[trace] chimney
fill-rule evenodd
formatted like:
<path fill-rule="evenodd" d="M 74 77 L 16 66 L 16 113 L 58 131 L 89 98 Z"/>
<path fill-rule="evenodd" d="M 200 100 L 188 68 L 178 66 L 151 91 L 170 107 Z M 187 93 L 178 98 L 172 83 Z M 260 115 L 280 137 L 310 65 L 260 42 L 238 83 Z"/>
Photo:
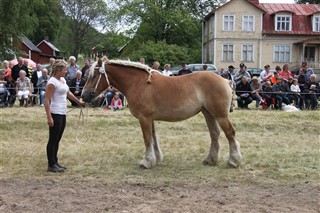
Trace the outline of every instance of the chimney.
<path fill-rule="evenodd" d="M 259 0 L 247 0 L 250 2 L 255 5 L 259 5 Z"/>
<path fill-rule="evenodd" d="M 49 42 L 49 36 L 45 36 L 44 39 L 44 40 Z"/>

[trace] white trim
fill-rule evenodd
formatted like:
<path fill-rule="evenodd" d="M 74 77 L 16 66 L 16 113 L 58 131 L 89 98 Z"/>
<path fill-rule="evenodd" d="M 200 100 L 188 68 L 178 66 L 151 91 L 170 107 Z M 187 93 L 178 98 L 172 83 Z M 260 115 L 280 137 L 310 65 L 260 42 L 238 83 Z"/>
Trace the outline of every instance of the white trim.
<path fill-rule="evenodd" d="M 261 21 L 260 19 L 261 23 L 260 24 L 261 28 L 260 31 L 260 35 L 259 50 L 259 63 L 258 67 L 262 67 L 262 39 L 264 38 L 262 34 L 263 30 L 263 14 L 261 14 L 261 19 L 260 17 Z"/>
<path fill-rule="evenodd" d="M 222 31 L 232 32 L 235 31 L 235 27 L 236 17 L 234 14 L 225 14 L 223 15 L 222 26 Z M 231 29 L 225 29 L 224 26 L 225 28 L 224 21 L 225 23 L 225 18 L 226 16 L 231 17 L 233 17 L 233 23 L 232 27 L 233 29 L 229 30 Z M 230 24 L 229 25 L 228 23 L 228 27 L 230 27 Z M 231 21 L 227 22 L 229 23 Z"/>
<path fill-rule="evenodd" d="M 276 14 L 274 20 L 274 27 L 275 31 L 292 31 L 292 14 Z M 287 18 L 288 17 L 290 18 L 289 23 L 289 29 L 287 30 L 282 29 L 278 30 L 277 27 L 277 22 L 278 24 L 277 19 L 279 17 L 283 17 Z"/>
<path fill-rule="evenodd" d="M 312 31 L 315 32 L 320 32 L 320 15 L 315 15 L 314 13 L 312 20 Z M 314 19 L 318 18 L 318 31 L 316 31 L 316 20 Z"/>
<path fill-rule="evenodd" d="M 242 15 L 242 31 L 245 32 L 255 32 L 255 16 L 253 15 Z M 251 30 L 246 30 L 245 27 L 244 23 L 245 25 L 244 17 L 253 17 L 252 24 L 253 29 Z"/>

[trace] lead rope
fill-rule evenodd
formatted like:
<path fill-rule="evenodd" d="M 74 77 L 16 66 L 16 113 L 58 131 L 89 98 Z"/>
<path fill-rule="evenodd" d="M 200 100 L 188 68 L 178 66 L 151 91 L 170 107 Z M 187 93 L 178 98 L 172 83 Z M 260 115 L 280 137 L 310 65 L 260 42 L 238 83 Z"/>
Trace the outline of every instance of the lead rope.
<path fill-rule="evenodd" d="M 80 109 L 80 111 L 78 119 L 78 124 L 80 128 L 80 129 L 78 129 L 76 136 L 76 141 L 81 144 L 84 144 L 89 140 L 87 124 L 88 124 L 88 107 L 86 107 L 86 117 L 83 112 L 83 108 Z M 83 141 L 82 142 L 79 138 L 79 133 L 81 132 L 81 127 L 85 128 L 84 129 L 83 131 L 85 132 L 85 140 Z"/>

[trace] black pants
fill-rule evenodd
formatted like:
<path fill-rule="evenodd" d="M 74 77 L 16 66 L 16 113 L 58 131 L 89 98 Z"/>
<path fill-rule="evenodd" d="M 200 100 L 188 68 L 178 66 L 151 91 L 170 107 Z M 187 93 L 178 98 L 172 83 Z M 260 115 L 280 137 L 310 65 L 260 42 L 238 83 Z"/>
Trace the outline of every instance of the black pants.
<path fill-rule="evenodd" d="M 47 146 L 47 151 L 48 165 L 51 166 L 55 165 L 58 161 L 57 155 L 59 146 L 59 143 L 61 139 L 65 128 L 66 122 L 66 115 L 52 114 L 51 115 L 52 117 L 54 122 L 54 126 L 53 127 L 49 127 L 49 138 Z"/>

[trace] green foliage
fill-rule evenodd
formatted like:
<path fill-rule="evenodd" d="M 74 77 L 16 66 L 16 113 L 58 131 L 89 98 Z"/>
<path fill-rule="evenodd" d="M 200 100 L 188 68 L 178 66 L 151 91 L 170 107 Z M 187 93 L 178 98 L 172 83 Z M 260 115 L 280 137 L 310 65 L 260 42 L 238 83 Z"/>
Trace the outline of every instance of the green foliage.
<path fill-rule="evenodd" d="M 320 0 L 297 0 L 297 3 L 300 4 L 308 4 L 306 3 L 313 4 L 320 4 Z"/>
<path fill-rule="evenodd" d="M 146 63 L 149 64 L 156 60 L 160 62 L 162 68 L 165 63 L 169 63 L 173 65 L 178 65 L 184 62 L 201 62 L 201 49 L 194 49 L 182 46 L 172 44 L 168 44 L 164 41 L 155 42 L 153 41 L 148 41 L 140 45 L 136 43 L 132 44 L 131 41 L 129 45 L 125 50 L 121 57 L 127 57 L 137 62 L 140 57 L 144 57 L 146 59 Z M 138 45 L 139 47 L 135 49 Z M 134 39 L 132 42 L 135 42 Z"/>

